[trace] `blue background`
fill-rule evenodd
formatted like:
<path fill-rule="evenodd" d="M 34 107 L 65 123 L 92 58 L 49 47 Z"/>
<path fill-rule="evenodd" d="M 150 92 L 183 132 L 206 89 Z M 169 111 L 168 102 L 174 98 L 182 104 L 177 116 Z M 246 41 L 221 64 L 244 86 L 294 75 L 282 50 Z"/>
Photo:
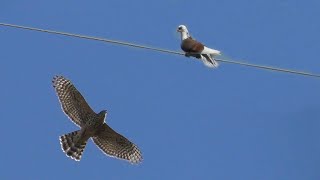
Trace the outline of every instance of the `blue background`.
<path fill-rule="evenodd" d="M 79 39 L 4 27 L 0 27 L 0 99 L 0 134 L 1 138 L 0 159 L 0 179 L 159 179 L 288 180 L 320 180 L 320 92 L 320 79 L 256 69 L 223 63 L 216 71 L 205 67 L 201 62 L 185 57 Z M 242 1 L 230 0 L 223 1 L 209 0 L 120 1 L 116 0 L 77 1 L 3 0 L 0 7 L 0 22 L 16 24 L 126 41 L 174 50 L 180 50 L 180 36 L 176 32 L 177 25 L 186 24 L 192 36 L 209 46 L 217 49 L 235 60 L 242 60 L 252 63 L 302 70 L 319 73 L 320 21 L 320 2 L 315 0 L 302 1 L 294 0 Z M 144 156 L 144 162 L 137 166 L 105 156 L 90 140 L 80 163 L 66 157 L 61 150 L 58 136 L 78 129 L 63 113 L 51 84 L 52 77 L 58 73 L 72 80 L 95 111 L 108 110 L 107 123 L 117 131 L 127 137 L 139 146 Z"/>

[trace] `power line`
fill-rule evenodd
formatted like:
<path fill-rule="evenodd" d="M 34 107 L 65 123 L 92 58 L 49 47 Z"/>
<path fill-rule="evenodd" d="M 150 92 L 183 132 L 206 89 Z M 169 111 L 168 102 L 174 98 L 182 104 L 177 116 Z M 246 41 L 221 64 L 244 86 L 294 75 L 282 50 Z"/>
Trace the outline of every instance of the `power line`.
<path fill-rule="evenodd" d="M 45 33 L 61 35 L 66 36 L 73 37 L 90 40 L 99 41 L 103 42 L 116 44 L 126 46 L 151 50 L 166 53 L 180 55 L 186 55 L 182 52 L 180 52 L 164 49 L 151 47 L 149 46 L 145 46 L 127 42 L 114 40 L 83 35 L 69 33 L 50 30 L 36 28 L 30 27 L 11 24 L 3 23 L 0 22 L 0 26 L 10 27 L 15 28 L 33 31 L 43 32 Z M 311 73 L 293 70 L 262 65 L 258 65 L 249 63 L 242 62 L 223 59 L 218 59 L 215 60 L 222 62 L 231 64 L 235 64 L 245 66 L 256 68 L 269 70 L 294 74 L 307 76 L 316 77 L 320 78 L 320 75 Z"/>

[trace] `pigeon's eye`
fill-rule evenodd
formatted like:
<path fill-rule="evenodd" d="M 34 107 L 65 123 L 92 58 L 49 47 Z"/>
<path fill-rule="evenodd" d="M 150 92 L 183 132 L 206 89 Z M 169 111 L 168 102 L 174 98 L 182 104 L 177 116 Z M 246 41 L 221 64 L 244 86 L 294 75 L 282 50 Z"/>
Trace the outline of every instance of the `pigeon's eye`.
<path fill-rule="evenodd" d="M 183 28 L 181 27 L 177 28 L 180 30 Z"/>

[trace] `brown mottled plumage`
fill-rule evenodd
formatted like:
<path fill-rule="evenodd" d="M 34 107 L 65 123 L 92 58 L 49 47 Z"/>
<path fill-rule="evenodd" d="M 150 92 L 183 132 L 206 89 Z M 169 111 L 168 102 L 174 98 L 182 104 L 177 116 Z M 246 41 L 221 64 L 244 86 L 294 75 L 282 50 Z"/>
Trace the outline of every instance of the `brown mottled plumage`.
<path fill-rule="evenodd" d="M 138 163 L 142 161 L 142 156 L 140 151 L 137 146 L 121 135 L 116 132 L 104 122 L 107 112 L 104 110 L 97 114 L 92 110 L 83 97 L 70 81 L 61 76 L 55 76 L 52 81 L 63 110 L 68 117 L 77 125 L 82 129 L 60 136 L 61 149 L 66 153 L 66 155 L 77 161 L 80 161 L 84 149 L 89 138 L 92 138 L 94 143 L 105 153 L 110 156 L 126 160 L 132 163 Z"/>

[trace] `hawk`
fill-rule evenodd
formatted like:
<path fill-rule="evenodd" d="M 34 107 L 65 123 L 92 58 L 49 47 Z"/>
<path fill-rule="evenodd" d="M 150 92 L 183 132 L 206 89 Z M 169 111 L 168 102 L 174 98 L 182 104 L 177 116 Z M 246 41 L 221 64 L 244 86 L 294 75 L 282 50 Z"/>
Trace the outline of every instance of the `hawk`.
<path fill-rule="evenodd" d="M 185 25 L 179 25 L 177 31 L 181 33 L 181 49 L 187 54 L 184 54 L 188 57 L 192 56 L 198 59 L 201 59 L 206 66 L 211 68 L 215 68 L 219 66 L 218 62 L 213 58 L 217 55 L 221 55 L 220 51 L 213 49 L 207 47 L 201 43 L 195 40 L 191 37 L 187 28 Z"/>
<path fill-rule="evenodd" d="M 55 76 L 52 81 L 54 89 L 55 89 L 63 111 L 70 119 L 73 122 L 80 127 L 80 130 L 76 131 L 60 136 L 60 142 L 62 150 L 69 157 L 79 162 L 89 138 L 92 138 L 93 142 L 107 155 L 113 157 L 126 160 L 133 164 L 136 164 L 142 161 L 142 155 L 138 147 L 123 136 L 119 134 L 111 128 L 104 122 L 107 115 L 107 111 L 103 110 L 97 114 L 92 110 L 82 95 L 75 87 L 70 80 L 67 79 L 62 76 Z"/>

